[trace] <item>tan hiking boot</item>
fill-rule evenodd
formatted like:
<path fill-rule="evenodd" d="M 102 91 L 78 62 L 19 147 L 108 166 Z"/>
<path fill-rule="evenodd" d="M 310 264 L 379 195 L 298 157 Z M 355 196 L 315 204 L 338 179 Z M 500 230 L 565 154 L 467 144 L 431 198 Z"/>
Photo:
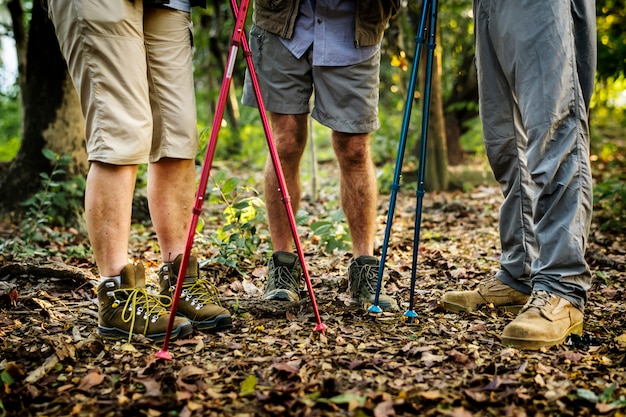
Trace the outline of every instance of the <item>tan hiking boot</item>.
<path fill-rule="evenodd" d="M 442 304 L 445 309 L 452 312 L 465 312 L 477 310 L 480 306 L 487 305 L 491 305 L 496 308 L 502 308 L 508 311 L 516 313 L 520 311 L 528 300 L 529 296 L 505 284 L 494 277 L 480 283 L 477 290 L 469 291 L 451 291 L 444 294 L 442 298 Z"/>
<path fill-rule="evenodd" d="M 232 319 L 228 310 L 221 306 L 218 290 L 205 278 L 199 277 L 199 265 L 195 255 L 191 255 L 189 261 L 178 304 L 177 315 L 187 318 L 196 329 L 204 331 L 218 331 L 227 329 L 232 327 Z M 172 262 L 165 263 L 158 272 L 161 294 L 171 297 L 175 296 L 175 291 L 182 258 L 182 253 Z"/>
<path fill-rule="evenodd" d="M 583 313 L 564 298 L 546 291 L 533 291 L 531 297 L 518 316 L 504 328 L 501 343 L 523 349 L 533 350 L 560 344 L 571 334 L 582 334 L 583 326 Z"/>
<path fill-rule="evenodd" d="M 379 271 L 379 262 L 377 258 L 372 256 L 361 256 L 350 261 L 348 272 L 349 288 L 353 303 L 358 304 L 365 308 L 368 306 L 373 305 L 375 297 Z M 395 299 L 384 293 L 381 287 L 378 300 L 378 306 L 384 311 L 394 312 L 400 310 Z"/>
<path fill-rule="evenodd" d="M 145 283 L 145 271 L 142 263 L 126 265 L 121 272 L 120 284 L 114 279 L 106 279 L 98 285 L 97 291 L 99 306 L 99 319 L 98 332 L 103 338 L 116 340 L 126 338 L 130 341 L 133 334 L 141 334 L 155 341 L 164 341 L 170 316 L 171 298 L 166 296 L 148 293 Z M 181 317 L 174 318 L 170 339 L 182 338 L 188 336 L 193 330 L 189 321 Z"/>

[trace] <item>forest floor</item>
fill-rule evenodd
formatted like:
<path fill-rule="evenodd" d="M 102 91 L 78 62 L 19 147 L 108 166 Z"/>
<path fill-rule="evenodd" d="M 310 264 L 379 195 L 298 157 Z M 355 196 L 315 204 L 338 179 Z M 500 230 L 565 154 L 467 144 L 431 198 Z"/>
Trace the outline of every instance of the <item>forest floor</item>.
<path fill-rule="evenodd" d="M 523 351 L 502 345 L 499 334 L 514 315 L 486 306 L 478 312 L 451 315 L 440 308 L 439 301 L 444 291 L 471 288 L 496 271 L 499 257 L 498 218 L 501 194 L 494 185 L 483 185 L 466 192 L 425 193 L 413 307 L 418 316 L 410 323 L 402 313 L 409 308 L 416 196 L 410 189 L 399 193 L 386 262 L 386 291 L 403 305 L 400 313 L 373 314 L 350 304 L 346 291 L 346 272 L 350 254 L 342 251 L 325 253 L 309 230 L 303 229 L 302 244 L 322 322 L 328 327 L 324 332 L 315 331 L 317 320 L 305 288 L 300 302 L 284 304 L 259 301 L 266 277 L 265 261 L 248 260 L 240 273 L 211 263 L 202 266 L 220 290 L 223 304 L 230 309 L 235 323 L 231 331 L 217 334 L 194 333 L 190 338 L 169 343 L 170 362 L 154 356 L 163 347 L 139 336 L 130 343 L 104 341 L 97 334 L 96 274 L 92 259 L 48 257 L 17 258 L 12 254 L 0 254 L 0 416 L 301 416 L 406 416 L 410 415 L 485 416 L 553 416 L 626 415 L 626 247 L 623 236 L 602 233 L 594 225 L 587 254 L 594 276 L 586 311 L 584 336 L 570 338 L 563 345 L 537 351 Z M 133 228 L 132 256 L 145 262 L 151 281 L 157 273 L 159 257 L 151 227 Z M 323 191 L 317 199 L 306 198 L 302 207 L 314 216 L 337 203 Z M 385 225 L 389 198 L 382 194 L 379 209 L 379 248 Z M 21 232 L 13 224 L 0 225 L 2 240 Z M 220 220 L 220 212 L 206 205 L 204 218 Z M 73 244 L 87 241 L 78 233 Z M 200 255 L 211 249 L 198 245 Z"/>

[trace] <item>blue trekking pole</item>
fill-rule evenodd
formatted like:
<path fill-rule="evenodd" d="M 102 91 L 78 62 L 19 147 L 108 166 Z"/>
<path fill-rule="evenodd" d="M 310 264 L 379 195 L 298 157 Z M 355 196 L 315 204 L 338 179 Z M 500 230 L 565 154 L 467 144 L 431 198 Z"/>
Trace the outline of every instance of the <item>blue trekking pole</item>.
<path fill-rule="evenodd" d="M 400 180 L 409 125 L 414 97 L 418 71 L 422 49 L 428 36 L 426 69 L 421 132 L 421 137 L 419 161 L 416 211 L 411 283 L 409 308 L 404 314 L 410 323 L 417 315 L 414 310 L 414 296 L 416 280 L 417 258 L 419 246 L 421 220 L 424 191 L 425 158 L 427 147 L 428 126 L 430 103 L 433 60 L 436 40 L 437 0 L 424 0 L 417 34 L 414 58 L 406 100 L 397 158 L 391 192 L 386 226 L 378 275 L 376 291 L 373 305 L 368 310 L 374 313 L 379 313 L 383 311 L 378 304 L 390 235 L 395 209 L 397 194 L 400 187 Z M 430 11 L 430 21 L 428 21 Z"/>

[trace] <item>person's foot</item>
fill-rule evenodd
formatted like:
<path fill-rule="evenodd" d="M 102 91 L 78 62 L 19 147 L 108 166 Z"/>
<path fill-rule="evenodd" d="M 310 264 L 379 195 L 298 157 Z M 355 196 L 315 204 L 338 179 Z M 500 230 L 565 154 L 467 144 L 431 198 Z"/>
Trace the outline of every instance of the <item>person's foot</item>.
<path fill-rule="evenodd" d="M 348 284 L 351 297 L 353 302 L 365 307 L 374 304 L 379 271 L 379 262 L 377 258 L 372 256 L 362 256 L 351 260 L 348 269 Z M 378 306 L 385 311 L 399 311 L 398 303 L 391 297 L 385 294 L 381 287 L 378 300 Z"/>
<path fill-rule="evenodd" d="M 444 294 L 442 298 L 442 305 L 444 309 L 453 312 L 464 312 L 473 311 L 484 305 L 491 305 L 496 308 L 502 308 L 508 311 L 516 313 L 520 311 L 529 298 L 529 295 L 519 291 L 502 282 L 496 278 L 492 277 L 480 283 L 477 290 L 469 291 L 451 291 Z"/>
<path fill-rule="evenodd" d="M 187 318 L 194 328 L 203 331 L 221 331 L 232 327 L 232 319 L 229 311 L 221 306 L 218 290 L 205 278 L 199 277 L 199 266 L 195 255 L 190 255 L 187 270 L 178 304 L 177 315 Z M 158 275 L 161 294 L 172 297 L 174 296 L 182 257 L 180 253 L 172 262 L 165 263 L 160 269 Z"/>
<path fill-rule="evenodd" d="M 114 279 L 103 280 L 98 286 L 97 291 L 99 306 L 99 319 L 98 332 L 103 338 L 115 340 L 127 338 L 131 339 L 133 334 L 141 334 L 155 341 L 163 341 L 166 334 L 170 315 L 169 310 L 172 301 L 170 297 L 152 294 L 147 291 L 145 283 L 145 271 L 142 263 L 126 265 L 120 273 L 121 277 L 119 283 Z M 193 329 L 189 321 L 181 317 L 175 317 L 170 335 L 170 339 L 183 338 L 191 334 Z"/>
<path fill-rule="evenodd" d="M 268 265 L 268 277 L 265 291 L 262 297 L 263 300 L 282 300 L 294 302 L 300 300 L 300 281 L 302 270 L 298 257 L 290 252 L 278 251 L 273 253 Z"/>
<path fill-rule="evenodd" d="M 583 313 L 564 298 L 546 291 L 533 291 L 528 301 L 518 316 L 504 328 L 501 339 L 503 344 L 523 349 L 533 350 L 560 344 L 571 334 L 582 334 L 583 326 Z"/>

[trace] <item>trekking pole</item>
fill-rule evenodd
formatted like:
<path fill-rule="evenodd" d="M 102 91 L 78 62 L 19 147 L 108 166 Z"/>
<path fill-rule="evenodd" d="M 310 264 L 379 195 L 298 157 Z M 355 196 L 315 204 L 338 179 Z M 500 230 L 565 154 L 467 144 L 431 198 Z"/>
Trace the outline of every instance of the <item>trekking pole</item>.
<path fill-rule="evenodd" d="M 425 159 L 427 147 L 428 125 L 430 105 L 432 70 L 434 52 L 436 45 L 437 0 L 424 0 L 418 30 L 415 38 L 416 42 L 414 58 L 407 95 L 394 176 L 392 185 L 386 226 L 374 302 L 368 310 L 374 313 L 379 313 L 383 311 L 378 304 L 387 252 L 396 203 L 397 193 L 400 187 L 400 181 L 405 148 L 415 91 L 415 87 L 422 49 L 428 35 L 426 70 L 422 118 L 418 178 L 414 241 L 412 269 L 409 309 L 404 314 L 410 323 L 417 315 L 414 310 L 414 295 L 416 278 L 417 260 L 419 245 L 423 197 L 425 192 L 424 187 Z M 430 20 L 427 26 L 430 11 Z"/>
<path fill-rule="evenodd" d="M 218 135 L 221 125 L 234 68 L 235 60 L 239 47 L 243 45 L 248 65 L 252 64 L 250 52 L 244 32 L 244 26 L 250 0 L 242 0 L 238 7 L 234 0 L 231 3 L 236 20 L 231 41 L 231 46 L 219 96 L 215 115 L 212 125 L 211 132 L 197 194 L 190 226 L 177 280 L 176 289 L 174 293 L 169 321 L 162 349 L 154 355 L 158 358 L 170 360 L 172 356 L 168 351 L 169 342 L 187 269 L 198 220 L 201 212 L 217 142 Z M 280 164 L 276 165 L 277 155 L 269 127 L 269 122 L 266 117 L 255 72 L 251 70 L 255 81 L 255 93 L 260 104 L 261 117 L 277 174 L 293 232 L 308 288 L 317 321 L 316 331 L 324 331 L 327 327 L 321 320 L 314 296 L 311 281 L 305 266 L 302 249 L 298 238 L 294 215 L 290 205 L 283 174 L 280 168 Z"/>
<path fill-rule="evenodd" d="M 290 198 L 278 154 L 271 131 L 270 125 L 261 92 L 251 53 L 245 33 L 241 34 L 241 42 L 253 87 L 269 150 L 272 161 L 279 184 L 282 200 L 285 206 L 297 252 L 301 265 L 303 273 L 317 323 L 315 331 L 323 332 L 327 327 L 322 321 L 319 312 L 312 285 L 311 279 L 304 259 L 304 255 L 298 234 L 295 218 L 292 207 L 290 203 Z M 237 19 L 237 5 L 236 0 L 231 0 L 231 5 L 233 12 Z"/>
<path fill-rule="evenodd" d="M 226 70 L 224 74 L 215 115 L 210 136 L 195 202 L 193 209 L 193 214 L 187 237 L 186 245 L 180 265 L 175 291 L 173 296 L 170 316 L 162 348 L 155 356 L 161 359 L 171 360 L 172 356 L 168 351 L 168 347 L 174 320 L 176 316 L 179 300 L 182 290 L 199 217 L 201 213 L 211 167 L 216 147 L 217 139 L 223 116 L 228 92 L 230 86 L 235 60 L 244 30 L 245 20 L 250 0 L 242 0 L 233 32 Z"/>

